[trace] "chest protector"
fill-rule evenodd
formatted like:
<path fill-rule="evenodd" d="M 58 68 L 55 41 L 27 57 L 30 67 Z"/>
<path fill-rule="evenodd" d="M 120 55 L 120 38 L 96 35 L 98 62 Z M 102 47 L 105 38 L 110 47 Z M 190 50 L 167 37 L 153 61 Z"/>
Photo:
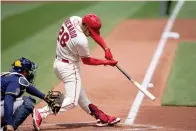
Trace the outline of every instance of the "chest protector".
<path fill-rule="evenodd" d="M 26 88 L 27 87 L 31 84 L 29 82 L 22 74 L 15 72 L 2 72 L 1 74 L 1 78 L 3 76 L 8 76 L 15 75 L 19 76 L 19 78 L 18 82 L 20 85 L 21 92 L 25 92 Z"/>

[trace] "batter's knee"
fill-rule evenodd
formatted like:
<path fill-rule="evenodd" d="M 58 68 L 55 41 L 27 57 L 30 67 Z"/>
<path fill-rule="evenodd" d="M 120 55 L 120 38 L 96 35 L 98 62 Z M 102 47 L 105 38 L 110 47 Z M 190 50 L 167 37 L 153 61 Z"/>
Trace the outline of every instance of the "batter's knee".
<path fill-rule="evenodd" d="M 78 104 L 78 102 L 73 102 L 73 106 L 76 107 Z"/>
<path fill-rule="evenodd" d="M 74 108 L 78 105 L 78 102 L 73 99 L 69 97 L 66 97 L 63 102 L 62 104 L 62 108 L 66 109 L 67 110 Z"/>

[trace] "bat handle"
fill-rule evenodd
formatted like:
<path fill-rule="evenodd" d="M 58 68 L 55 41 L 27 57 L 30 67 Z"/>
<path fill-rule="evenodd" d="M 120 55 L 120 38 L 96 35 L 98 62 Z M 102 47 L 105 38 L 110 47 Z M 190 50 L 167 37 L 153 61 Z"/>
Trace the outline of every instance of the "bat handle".
<path fill-rule="evenodd" d="M 132 81 L 131 77 L 120 67 L 119 66 L 118 64 L 114 65 L 118 68 L 119 71 L 120 69 L 121 73 L 122 73 L 130 80 Z M 113 59 L 112 59 L 110 60 L 115 60 Z"/>
<path fill-rule="evenodd" d="M 121 68 L 116 64 L 115 66 L 119 69 L 117 70 L 119 70 L 130 80 L 132 81 L 131 77 Z"/>

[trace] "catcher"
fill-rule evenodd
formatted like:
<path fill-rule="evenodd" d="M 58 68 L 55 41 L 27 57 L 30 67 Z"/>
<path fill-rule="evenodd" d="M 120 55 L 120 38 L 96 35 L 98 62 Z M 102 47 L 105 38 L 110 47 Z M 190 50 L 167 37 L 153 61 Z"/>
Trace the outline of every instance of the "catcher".
<path fill-rule="evenodd" d="M 55 101 L 56 96 L 50 97 L 53 92 L 49 92 L 48 96 L 42 93 L 33 85 L 36 74 L 37 66 L 38 65 L 34 62 L 30 61 L 30 60 L 23 57 L 21 57 L 13 62 L 12 66 L 12 70 L 8 72 L 5 72 L 1 73 L 1 130 L 6 131 L 13 131 L 17 129 L 32 112 L 33 112 L 34 106 L 36 102 L 34 98 L 30 96 L 23 96 L 24 92 L 26 92 L 32 95 L 44 100 L 45 100 L 50 106 L 53 101 Z M 58 95 L 60 94 L 58 91 Z M 59 105 L 55 105 L 53 106 L 57 106 Z"/>
<path fill-rule="evenodd" d="M 114 66 L 118 63 L 113 58 L 112 54 L 110 50 L 105 43 L 100 34 L 101 22 L 98 16 L 94 14 L 88 14 L 82 18 L 78 16 L 73 16 L 64 21 L 61 27 L 57 38 L 56 49 L 56 54 L 53 66 L 57 77 L 64 82 L 65 94 L 66 97 L 63 101 L 61 110 L 57 109 L 58 111 L 63 112 L 72 109 L 78 105 L 87 113 L 92 116 L 97 120 L 97 126 L 113 125 L 120 122 L 120 118 L 113 116 L 108 115 L 102 111 L 89 100 L 82 84 L 80 70 L 80 61 L 87 65 L 105 65 Z M 33 120 L 34 126 L 36 130 L 40 130 L 40 126 L 43 119 L 47 118 L 48 115 L 52 115 L 54 111 L 51 111 L 50 107 L 46 106 L 40 109 L 34 109 L 33 116 Z M 97 43 L 101 46 L 105 53 L 105 59 L 103 60 L 92 57 L 90 54 L 89 46 L 87 37 L 91 37 Z"/>

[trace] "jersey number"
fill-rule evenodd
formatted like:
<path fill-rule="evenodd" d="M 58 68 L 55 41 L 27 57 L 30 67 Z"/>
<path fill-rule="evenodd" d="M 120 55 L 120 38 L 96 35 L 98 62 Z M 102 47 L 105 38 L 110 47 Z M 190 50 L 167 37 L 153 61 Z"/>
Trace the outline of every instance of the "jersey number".
<path fill-rule="evenodd" d="M 60 32 L 59 31 L 58 41 L 59 41 L 61 46 L 64 47 L 66 46 L 66 43 L 69 39 L 69 34 L 66 32 L 64 32 L 65 28 L 64 30 L 64 26 L 62 26 Z M 59 36 L 61 36 L 61 39 L 59 39 Z"/>

